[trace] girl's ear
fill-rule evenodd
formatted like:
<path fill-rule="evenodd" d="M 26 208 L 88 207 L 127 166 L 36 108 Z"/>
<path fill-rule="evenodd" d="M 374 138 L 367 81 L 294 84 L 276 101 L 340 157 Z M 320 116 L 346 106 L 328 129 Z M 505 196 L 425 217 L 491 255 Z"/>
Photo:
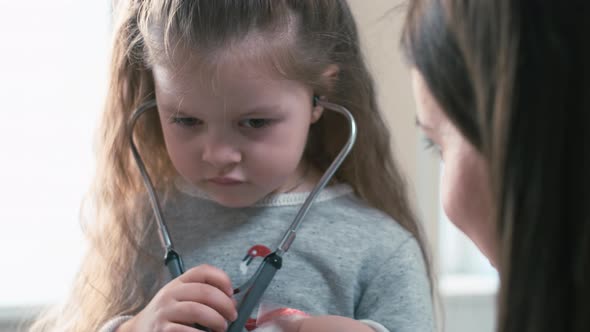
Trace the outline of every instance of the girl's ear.
<path fill-rule="evenodd" d="M 328 65 L 322 74 L 322 77 L 328 80 L 328 81 L 332 81 L 336 79 L 337 79 L 340 69 L 338 65 L 334 64 L 329 64 L 331 65 Z"/>
<path fill-rule="evenodd" d="M 324 100 L 326 96 L 321 96 L 321 97 L 315 94 L 313 96 L 313 106 L 310 123 L 312 124 L 318 121 L 323 113 L 324 107 L 319 105 L 318 102 L 320 100 Z"/>
<path fill-rule="evenodd" d="M 340 69 L 338 65 L 334 64 L 329 64 L 323 72 L 321 76 L 321 79 L 324 86 L 330 91 L 334 88 L 334 85 L 338 78 Z"/>
<path fill-rule="evenodd" d="M 340 69 L 338 65 L 332 64 L 327 66 L 321 76 L 322 81 L 324 81 L 324 84 L 330 91 L 333 87 L 334 83 L 337 79 L 339 74 Z M 315 123 L 320 119 L 324 109 L 323 107 L 317 104 L 317 100 L 324 100 L 326 96 L 319 96 L 314 94 L 313 98 L 314 98 L 312 114 L 311 123 Z"/>

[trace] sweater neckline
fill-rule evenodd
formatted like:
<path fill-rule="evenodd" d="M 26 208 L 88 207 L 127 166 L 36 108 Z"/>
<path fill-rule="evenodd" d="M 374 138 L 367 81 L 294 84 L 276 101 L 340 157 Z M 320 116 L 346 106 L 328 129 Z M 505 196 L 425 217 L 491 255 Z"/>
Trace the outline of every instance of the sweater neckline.
<path fill-rule="evenodd" d="M 302 205 L 310 193 L 311 192 L 296 192 L 294 193 L 281 193 L 267 196 L 250 206 L 253 207 L 286 206 Z M 345 183 L 339 183 L 325 187 L 320 193 L 319 193 L 314 202 L 320 202 L 329 200 L 343 196 L 353 192 L 353 190 L 351 186 Z M 214 201 L 206 193 L 188 182 L 181 177 L 177 177 L 175 181 L 175 187 L 181 192 L 191 196 L 210 201 Z"/>

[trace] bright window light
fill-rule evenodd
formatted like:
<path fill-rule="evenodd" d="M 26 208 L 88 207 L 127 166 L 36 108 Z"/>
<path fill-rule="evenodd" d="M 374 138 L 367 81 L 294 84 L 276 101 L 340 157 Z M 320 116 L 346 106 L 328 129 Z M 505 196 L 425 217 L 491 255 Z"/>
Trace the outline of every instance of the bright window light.
<path fill-rule="evenodd" d="M 3 256 L 0 278 L 0 313 L 4 308 L 42 305 L 58 301 L 67 293 L 84 248 L 79 220 L 80 206 L 94 170 L 93 151 L 93 140 L 99 112 L 103 107 L 107 84 L 108 51 L 110 39 L 110 1 L 35 0 L 31 1 L 0 1 L 0 99 L 1 103 L 0 150 L 3 154 L 0 175 L 0 251 Z"/>

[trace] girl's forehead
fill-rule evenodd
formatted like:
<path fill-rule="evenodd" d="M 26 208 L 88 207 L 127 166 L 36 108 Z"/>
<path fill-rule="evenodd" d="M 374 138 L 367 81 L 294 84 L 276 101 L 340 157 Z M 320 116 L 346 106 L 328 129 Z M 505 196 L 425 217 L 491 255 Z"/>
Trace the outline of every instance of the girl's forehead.
<path fill-rule="evenodd" d="M 266 65 L 255 62 L 233 61 L 223 61 L 212 67 L 206 67 L 199 63 L 186 63 L 185 65 L 172 67 L 163 65 L 154 65 L 152 69 L 154 75 L 157 99 L 161 105 L 173 106 L 182 104 L 190 108 L 200 107 L 238 109 L 255 107 L 261 104 L 291 103 L 299 99 L 306 100 L 311 94 L 311 89 L 299 82 L 287 79 L 276 74 Z"/>
<path fill-rule="evenodd" d="M 204 87 L 222 85 L 241 80 L 254 81 L 262 81 L 273 82 L 287 79 L 286 75 L 278 69 L 275 62 L 267 56 L 251 56 L 240 52 L 240 49 L 229 51 L 230 50 L 216 52 L 209 54 L 202 54 L 196 51 L 184 50 L 177 51 L 171 56 L 169 60 L 152 66 L 155 80 L 159 83 L 165 82 L 180 85 L 189 85 L 200 84 Z"/>
<path fill-rule="evenodd" d="M 168 66 L 164 66 L 154 65 L 153 71 L 156 88 L 171 93 L 193 93 L 197 91 L 214 94 L 222 93 L 225 91 L 230 91 L 234 93 L 245 90 L 271 89 L 284 85 L 287 79 L 278 75 L 270 73 L 270 69 L 262 65 L 254 63 L 238 63 L 228 61 L 218 64 L 214 68 L 188 64 L 184 66 L 172 68 Z"/>
<path fill-rule="evenodd" d="M 254 29 L 242 36 L 231 38 L 222 38 L 217 45 L 203 45 L 196 41 L 189 40 L 185 37 L 170 36 L 172 41 L 167 46 L 157 42 L 148 43 L 147 47 L 149 60 L 183 72 L 187 72 L 191 74 L 196 72 L 210 80 L 225 72 L 229 72 L 249 78 L 273 78 L 277 79 L 284 78 L 288 75 L 293 76 L 295 68 L 300 68 L 300 57 L 296 56 L 300 49 L 293 24 L 286 24 L 284 28 L 266 31 Z"/>

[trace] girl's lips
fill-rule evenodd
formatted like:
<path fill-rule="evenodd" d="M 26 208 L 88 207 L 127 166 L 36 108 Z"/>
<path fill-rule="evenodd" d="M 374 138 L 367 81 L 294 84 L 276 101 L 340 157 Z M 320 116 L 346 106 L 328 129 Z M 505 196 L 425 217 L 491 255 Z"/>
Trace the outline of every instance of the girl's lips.
<path fill-rule="evenodd" d="M 243 183 L 243 181 L 228 177 L 215 177 L 217 178 L 212 178 L 207 181 L 220 185 L 235 185 Z"/>

